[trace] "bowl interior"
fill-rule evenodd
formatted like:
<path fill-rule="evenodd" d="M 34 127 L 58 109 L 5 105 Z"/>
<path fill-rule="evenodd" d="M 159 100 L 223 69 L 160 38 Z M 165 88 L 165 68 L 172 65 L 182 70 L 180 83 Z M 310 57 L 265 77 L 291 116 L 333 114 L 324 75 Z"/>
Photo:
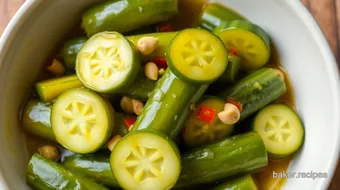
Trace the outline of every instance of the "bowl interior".
<path fill-rule="evenodd" d="M 290 165 L 289 170 L 290 173 L 296 172 L 296 178 L 289 179 L 285 185 L 285 189 L 327 189 L 337 163 L 339 147 L 339 82 L 338 70 L 332 54 L 324 42 L 326 42 L 315 22 L 299 1 L 287 0 L 259 0 L 255 1 L 243 0 L 232 0 L 226 1 L 220 0 L 220 2 L 225 2 L 229 5 L 243 14 L 253 22 L 258 24 L 268 32 L 278 50 L 280 56 L 281 62 L 288 73 L 292 82 L 294 91 L 296 106 L 305 126 L 305 140 L 303 148 L 299 151 Z M 297 178 L 300 172 L 307 173 L 316 172 L 327 173 L 327 178 Z"/>
<path fill-rule="evenodd" d="M 303 147 L 296 156 L 290 167 L 289 172 L 328 172 L 328 179 L 319 178 L 315 179 L 289 179 L 285 187 L 287 189 L 326 189 L 337 160 L 339 143 L 339 79 L 334 66 L 334 60 L 316 25 L 297 1 L 287 0 L 218 0 L 235 9 L 262 27 L 269 33 L 279 52 L 282 63 L 289 74 L 293 84 L 297 109 L 303 120 L 306 131 L 305 142 Z M 19 111 L 23 102 L 27 99 L 42 66 L 49 57 L 58 41 L 64 38 L 67 33 L 80 18 L 81 11 L 90 4 L 99 0 L 86 0 L 78 1 L 60 0 L 56 1 L 28 0 L 24 6 L 14 19 L 4 35 L 0 45 L 0 137 L 0 149 L 2 153 L 0 160 L 0 168 L 4 179 L 10 189 L 23 189 L 28 188 L 25 184 L 25 172 L 29 158 L 26 151 L 19 121 Z"/>

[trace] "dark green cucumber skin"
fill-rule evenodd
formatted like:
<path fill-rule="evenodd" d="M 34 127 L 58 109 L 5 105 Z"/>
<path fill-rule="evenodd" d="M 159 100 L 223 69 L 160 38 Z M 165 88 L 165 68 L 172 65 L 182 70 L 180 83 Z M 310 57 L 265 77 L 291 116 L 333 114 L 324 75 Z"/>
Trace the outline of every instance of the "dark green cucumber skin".
<path fill-rule="evenodd" d="M 21 118 L 24 129 L 29 132 L 36 135 L 50 140 L 55 141 L 55 137 L 52 130 L 50 121 L 51 107 L 48 105 L 38 100 L 32 99 L 27 103 L 22 112 L 22 114 Z"/>
<path fill-rule="evenodd" d="M 139 99 L 143 101 L 145 101 L 150 97 L 151 93 L 155 87 L 156 86 L 156 82 L 148 79 L 144 76 L 139 76 L 141 77 L 136 77 L 136 78 L 135 82 L 130 85 L 129 88 L 125 88 L 122 90 L 114 94 L 124 95 L 129 97 Z"/>
<path fill-rule="evenodd" d="M 85 190 L 90 190 L 94 189 L 99 190 L 107 190 L 109 189 L 89 179 L 80 175 L 73 173 L 65 168 L 60 164 L 56 162 L 47 159 L 39 154 L 35 154 L 30 160 L 26 174 L 26 180 L 29 185 L 33 188 L 37 190 L 49 190 L 62 189 Z"/>
<path fill-rule="evenodd" d="M 259 110 L 275 100 L 286 93 L 287 89 L 285 82 L 281 79 L 273 69 L 269 68 L 262 68 L 252 73 L 241 80 L 234 85 L 230 88 L 218 94 L 219 98 L 225 99 L 230 98 L 241 103 L 243 105 L 241 114 L 240 121 L 248 117 Z M 258 83 L 261 87 L 259 89 Z"/>
<path fill-rule="evenodd" d="M 154 33 L 157 32 L 157 25 L 151 25 L 143 27 L 142 27 L 126 33 L 124 33 L 125 36 L 138 35 L 150 33 Z"/>
<path fill-rule="evenodd" d="M 200 99 L 207 89 L 209 85 L 195 85 L 184 82 L 176 77 L 168 68 L 162 77 L 158 82 L 157 85 L 143 109 L 132 129 L 132 131 L 140 130 L 145 129 L 153 129 L 162 132 L 170 137 L 170 138 L 175 139 L 182 129 L 184 125 L 183 125 L 190 113 L 189 105 L 196 103 Z"/>
<path fill-rule="evenodd" d="M 265 167 L 268 163 L 267 150 L 266 152 L 265 146 L 260 136 L 256 132 L 251 132 L 231 137 L 214 144 L 203 146 L 199 148 L 182 154 L 182 171 L 176 187 L 182 188 L 200 184 L 209 183 L 235 175 L 252 172 L 260 168 Z"/>
<path fill-rule="evenodd" d="M 181 174 L 180 179 L 190 179 L 189 184 L 196 185 L 204 181 L 205 178 L 199 178 L 206 176 L 210 181 L 214 181 L 224 178 L 220 176 L 230 173 L 236 174 L 243 172 L 249 172 L 261 167 L 267 165 L 267 156 L 265 148 L 261 138 L 257 133 L 252 132 L 244 135 L 232 137 L 228 139 L 212 145 L 198 149 L 197 150 L 182 156 L 182 165 L 183 169 Z M 104 156 L 90 155 L 72 155 L 74 156 L 67 157 L 64 162 L 65 167 L 71 170 L 83 173 L 85 176 L 90 177 L 108 186 L 116 187 L 116 180 L 112 173 L 107 172 L 111 170 L 108 158 Z M 188 186 L 183 181 L 175 187 L 181 189 L 187 189 Z M 213 152 L 216 156 L 211 159 L 207 159 Z M 203 158 L 204 155 L 207 155 L 207 158 Z M 173 142 L 171 146 L 176 146 Z M 191 173 L 190 170 L 191 168 L 194 168 Z M 132 135 L 135 132 L 131 132 Z"/>
<path fill-rule="evenodd" d="M 247 175 L 232 179 L 222 183 L 216 187 L 211 189 L 212 190 L 258 190 L 258 189 L 254 180 L 250 174 L 247 174 Z"/>
<path fill-rule="evenodd" d="M 115 188 L 120 188 L 120 187 L 113 175 L 110 166 L 110 156 L 108 155 L 89 154 L 87 155 L 76 154 L 65 158 L 65 159 L 63 163 L 64 167 L 74 172 L 75 172 L 79 173 L 96 181 L 107 186 Z"/>
<path fill-rule="evenodd" d="M 116 112 L 115 115 L 116 120 L 115 121 L 114 125 L 116 128 L 116 130 L 114 134 L 112 135 L 119 135 L 123 137 L 124 136 L 128 134 L 129 132 L 124 120 L 127 118 L 136 118 L 136 116 L 127 114 L 126 113 L 122 113 Z"/>
<path fill-rule="evenodd" d="M 241 65 L 242 59 L 239 57 L 238 56 L 229 54 L 228 57 L 228 62 L 229 62 L 226 70 L 219 79 L 218 82 L 221 83 L 234 83 L 238 79 L 241 69 Z"/>
<path fill-rule="evenodd" d="M 128 88 L 119 93 L 120 95 L 129 96 L 127 97 L 138 99 L 142 101 L 147 101 L 149 98 L 152 92 L 156 86 L 157 81 L 153 81 L 148 79 L 144 76 L 139 76 L 141 77 L 137 77 L 137 78 L 133 84 Z"/>
<path fill-rule="evenodd" d="M 155 0 L 151 1 L 139 0 L 108 0 L 91 7 L 84 12 L 82 18 L 82 27 L 89 37 L 97 33 L 105 31 L 116 31 L 122 33 L 128 32 L 145 26 L 158 23 L 167 20 L 178 13 L 178 0 Z M 130 18 L 132 19 L 125 19 Z"/>
<path fill-rule="evenodd" d="M 50 106 L 39 101 L 34 99 L 31 99 L 27 104 L 23 110 L 21 117 L 22 122 L 25 130 L 40 137 L 54 141 L 56 141 L 55 137 L 52 130 L 50 120 L 51 111 L 51 107 Z M 117 113 L 116 111 L 115 116 L 115 123 L 114 125 L 117 131 L 112 135 L 118 134 L 122 136 L 126 135 L 128 132 L 126 125 L 125 127 L 124 119 L 127 118 L 135 117 L 136 116 L 131 116 L 127 114 L 121 113 Z"/>
<path fill-rule="evenodd" d="M 75 37 L 65 42 L 60 53 L 63 59 L 65 67 L 70 71 L 74 71 L 75 70 L 75 66 L 77 55 L 83 45 L 88 39 L 87 37 Z"/>
<path fill-rule="evenodd" d="M 211 31 L 214 31 L 215 28 L 219 26 L 223 23 L 226 22 L 230 22 L 234 20 L 246 20 L 245 17 L 244 17 L 237 12 L 221 4 L 217 3 L 208 3 L 201 14 L 199 26 L 204 29 Z"/>

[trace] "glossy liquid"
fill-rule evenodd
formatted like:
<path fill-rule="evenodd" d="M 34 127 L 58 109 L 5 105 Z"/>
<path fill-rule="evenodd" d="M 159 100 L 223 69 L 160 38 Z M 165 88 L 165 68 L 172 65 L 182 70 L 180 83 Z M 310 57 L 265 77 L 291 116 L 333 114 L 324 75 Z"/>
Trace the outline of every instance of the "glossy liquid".
<path fill-rule="evenodd" d="M 256 181 L 260 190 L 278 190 L 282 188 L 285 182 L 285 179 L 278 179 L 273 178 L 273 172 L 286 172 L 290 163 L 292 159 L 292 156 L 286 158 L 277 160 L 270 160 L 268 166 L 254 175 Z M 173 19 L 171 22 L 175 27 L 177 29 L 179 29 L 196 26 L 199 20 L 200 13 L 204 6 L 208 1 L 206 0 L 180 0 L 180 15 Z M 286 94 L 279 98 L 275 103 L 282 103 L 288 105 L 294 109 L 295 109 L 295 102 L 293 94 L 293 90 L 291 82 L 287 73 L 284 68 L 280 63 L 280 59 L 279 55 L 274 46 L 272 48 L 272 54 L 268 67 L 277 68 L 284 72 L 285 76 L 285 82 L 287 86 L 287 90 Z"/>
<path fill-rule="evenodd" d="M 260 190 L 280 190 L 283 186 L 287 179 L 283 178 L 276 178 L 272 176 L 274 176 L 274 172 L 277 174 L 286 172 L 292 158 L 291 156 L 283 159 L 271 160 L 269 160 L 269 165 L 259 172 L 253 175 L 254 179 L 255 179 Z"/>
<path fill-rule="evenodd" d="M 257 183 L 260 190 L 279 190 L 283 185 L 286 179 L 277 179 L 273 178 L 273 171 L 277 173 L 286 171 L 292 158 L 291 156 L 287 158 L 278 160 L 270 160 L 268 166 L 260 171 L 254 174 L 253 175 Z M 201 11 L 207 0 L 179 0 L 180 14 L 171 20 L 170 22 L 177 31 L 184 28 L 193 27 L 197 25 Z M 284 69 L 280 63 L 280 59 L 278 54 L 274 47 L 272 47 L 273 51 L 271 59 L 268 65 L 270 67 L 277 68 L 281 70 L 285 73 L 285 81 L 288 88 L 287 93 L 276 101 L 278 103 L 283 103 L 295 108 L 293 92 L 292 86 L 288 76 Z M 28 133 L 26 133 L 26 143 L 29 154 L 32 155 L 37 152 L 38 148 L 44 145 L 58 145 L 54 142 L 49 141 Z M 71 32 L 69 36 L 80 36 L 84 33 L 80 31 L 77 26 L 74 31 Z M 43 73 L 40 79 L 45 79 L 51 77 L 48 73 Z M 66 154 L 70 152 L 65 151 Z"/>

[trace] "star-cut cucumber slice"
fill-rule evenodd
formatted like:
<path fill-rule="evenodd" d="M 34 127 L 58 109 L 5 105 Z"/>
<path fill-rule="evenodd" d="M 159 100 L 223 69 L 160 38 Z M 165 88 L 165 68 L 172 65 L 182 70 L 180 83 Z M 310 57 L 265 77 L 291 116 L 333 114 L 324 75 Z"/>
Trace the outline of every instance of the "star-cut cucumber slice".
<path fill-rule="evenodd" d="M 216 36 L 208 31 L 201 29 L 185 29 L 175 36 L 170 44 L 167 55 L 167 59 L 168 65 L 172 72 L 178 77 L 182 80 L 187 81 L 191 83 L 208 84 L 213 82 L 219 78 L 223 74 L 227 67 L 228 61 L 227 56 L 227 51 L 222 41 Z"/>
<path fill-rule="evenodd" d="M 304 134 L 304 130 L 303 125 L 299 117 L 296 112 L 287 106 L 282 104 L 274 104 L 266 107 L 259 112 L 256 116 L 253 125 L 253 129 L 260 134 L 263 140 L 269 155 L 270 156 L 275 158 L 287 156 L 295 152 L 302 146 L 303 142 Z"/>
<path fill-rule="evenodd" d="M 128 88 L 133 83 L 141 68 L 141 64 L 138 52 L 132 43 L 125 38 L 122 34 L 115 32 L 102 32 L 91 37 L 82 47 L 77 56 L 76 67 L 77 76 L 86 87 L 100 93 L 115 93 Z"/>
<path fill-rule="evenodd" d="M 149 190 L 153 189 L 162 190 L 171 189 L 176 183 L 181 171 L 181 163 L 178 149 L 174 142 L 166 136 L 163 135 L 158 132 L 147 130 L 138 131 L 132 132 L 120 140 L 116 145 L 111 154 L 110 162 L 112 171 L 118 182 L 123 189 L 130 189 Z"/>
<path fill-rule="evenodd" d="M 114 110 L 110 103 L 108 102 L 100 96 L 86 89 L 73 89 L 65 92 L 57 98 L 53 105 L 51 113 L 51 123 L 52 129 L 57 141 L 63 146 L 73 152 L 85 154 L 94 152 L 100 148 L 106 143 L 113 131 L 114 117 Z"/>

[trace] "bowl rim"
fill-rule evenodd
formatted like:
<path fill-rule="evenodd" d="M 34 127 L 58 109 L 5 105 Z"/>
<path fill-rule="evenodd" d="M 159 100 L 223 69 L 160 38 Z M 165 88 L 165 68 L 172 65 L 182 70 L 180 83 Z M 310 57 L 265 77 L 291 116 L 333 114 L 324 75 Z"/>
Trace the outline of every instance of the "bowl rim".
<path fill-rule="evenodd" d="M 340 153 L 340 90 L 340 82 L 339 69 L 336 60 L 328 42 L 321 28 L 308 9 L 304 6 L 300 0 L 284 0 L 288 2 L 287 3 L 301 20 L 302 20 L 312 35 L 320 51 L 323 58 L 324 62 L 322 63 L 326 69 L 327 75 L 327 80 L 331 87 L 332 97 L 334 97 L 332 101 L 334 106 L 332 112 L 334 120 L 333 122 L 337 130 L 333 133 L 337 135 L 335 144 L 334 149 L 332 153 L 331 160 L 328 160 L 327 173 L 329 177 L 322 179 L 319 186 L 322 189 L 328 189 L 331 182 L 333 178 L 338 164 Z"/>
<path fill-rule="evenodd" d="M 19 31 L 21 27 L 32 13 L 38 8 L 40 4 L 43 0 L 26 0 L 23 4 L 15 14 L 8 24 L 3 33 L 0 37 L 0 71 L 2 68 L 3 62 L 5 55 L 7 52 L 11 42 L 15 37 Z M 0 187 L 4 188 L 5 189 L 10 189 L 8 183 L 8 178 L 4 173 L 2 169 L 3 166 L 0 161 Z"/>
<path fill-rule="evenodd" d="M 340 149 L 340 79 L 338 66 L 330 47 L 324 34 L 312 15 L 302 3 L 298 0 L 282 0 L 296 13 L 297 17 L 303 21 L 308 29 L 311 33 L 320 50 L 321 53 L 324 60 L 323 64 L 326 69 L 328 76 L 327 80 L 331 87 L 332 94 L 334 98 L 333 101 L 333 110 L 334 120 L 333 122 L 337 127 L 336 135 L 337 134 L 335 150 L 332 153 L 332 159 L 328 161 L 328 165 L 327 169 L 328 173 L 328 176 L 332 176 L 332 178 L 325 178 L 319 181 L 322 189 L 327 189 L 330 183 L 333 178 L 337 165 L 339 159 Z M 43 0 L 27 0 L 19 9 L 7 26 L 5 30 L 0 39 L 0 69 L 2 68 L 2 64 L 3 60 L 12 40 L 17 34 L 20 28 L 27 19 L 31 13 L 35 11 Z M 0 166 L 0 183 L 5 189 L 9 189 L 7 176 L 1 174 L 4 174 Z"/>

